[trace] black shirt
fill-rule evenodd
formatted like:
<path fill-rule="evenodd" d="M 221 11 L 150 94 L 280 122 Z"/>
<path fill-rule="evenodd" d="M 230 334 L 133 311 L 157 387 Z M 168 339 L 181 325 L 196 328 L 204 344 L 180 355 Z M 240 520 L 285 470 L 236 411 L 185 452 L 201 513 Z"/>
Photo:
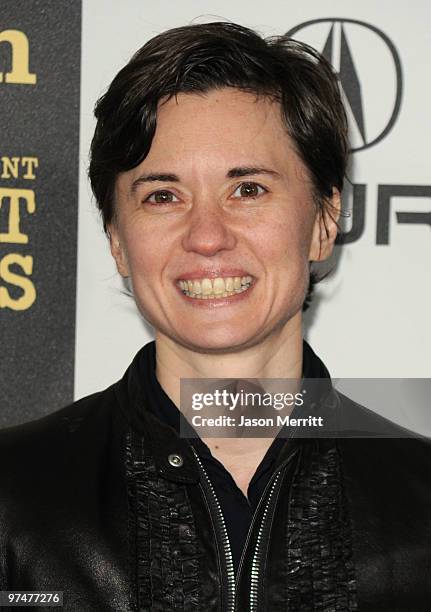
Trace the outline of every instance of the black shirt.
<path fill-rule="evenodd" d="M 198 437 L 189 440 L 198 454 L 213 486 L 222 510 L 231 547 L 234 566 L 236 573 L 254 512 L 273 470 L 274 464 L 284 445 L 288 443 L 285 437 L 275 437 L 258 467 L 249 484 L 246 498 L 228 471 L 211 453 L 210 448 Z M 156 346 L 154 341 L 145 345 L 140 364 L 141 375 L 147 384 L 143 385 L 144 398 L 147 408 L 153 415 L 179 432 L 181 415 L 179 410 L 163 390 L 156 377 Z M 316 356 L 309 345 L 304 341 L 303 350 L 303 362 L 302 377 L 307 378 L 328 378 L 329 374 L 320 360 Z"/>

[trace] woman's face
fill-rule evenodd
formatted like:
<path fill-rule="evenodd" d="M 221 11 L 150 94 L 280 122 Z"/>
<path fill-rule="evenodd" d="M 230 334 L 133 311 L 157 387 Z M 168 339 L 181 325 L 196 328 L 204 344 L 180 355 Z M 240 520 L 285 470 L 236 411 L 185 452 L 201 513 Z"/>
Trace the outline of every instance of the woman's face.
<path fill-rule="evenodd" d="M 111 248 L 121 275 L 130 277 L 139 310 L 157 331 L 191 350 L 206 352 L 236 350 L 257 344 L 289 323 L 301 310 L 308 283 L 309 260 L 320 258 L 326 257 L 332 245 L 322 244 L 322 224 L 312 198 L 311 181 L 294 148 L 283 124 L 278 103 L 230 88 L 225 88 L 204 94 L 182 94 L 159 106 L 156 132 L 148 157 L 137 167 L 118 176 L 116 184 L 116 219 L 110 228 Z"/>

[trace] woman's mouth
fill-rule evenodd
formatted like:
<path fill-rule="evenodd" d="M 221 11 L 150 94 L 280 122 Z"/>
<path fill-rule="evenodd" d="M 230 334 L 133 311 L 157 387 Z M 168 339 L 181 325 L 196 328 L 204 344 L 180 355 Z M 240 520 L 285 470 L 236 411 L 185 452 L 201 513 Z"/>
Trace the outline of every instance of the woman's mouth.
<path fill-rule="evenodd" d="M 205 278 L 189 280 L 181 279 L 177 281 L 177 285 L 184 295 L 190 298 L 202 300 L 215 300 L 234 296 L 244 292 L 253 284 L 253 278 L 250 276 L 234 277 L 227 277 Z"/>

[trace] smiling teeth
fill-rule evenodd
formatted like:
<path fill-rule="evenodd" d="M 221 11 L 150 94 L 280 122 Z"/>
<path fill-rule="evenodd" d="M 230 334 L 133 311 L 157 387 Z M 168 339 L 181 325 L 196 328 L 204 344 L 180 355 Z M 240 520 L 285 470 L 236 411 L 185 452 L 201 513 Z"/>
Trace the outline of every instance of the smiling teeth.
<path fill-rule="evenodd" d="M 249 288 L 252 283 L 252 276 L 244 276 L 242 277 L 218 277 L 213 279 L 205 278 L 198 280 L 182 280 L 178 281 L 178 285 L 185 295 L 200 299 L 219 298 L 226 297 L 240 293 Z"/>

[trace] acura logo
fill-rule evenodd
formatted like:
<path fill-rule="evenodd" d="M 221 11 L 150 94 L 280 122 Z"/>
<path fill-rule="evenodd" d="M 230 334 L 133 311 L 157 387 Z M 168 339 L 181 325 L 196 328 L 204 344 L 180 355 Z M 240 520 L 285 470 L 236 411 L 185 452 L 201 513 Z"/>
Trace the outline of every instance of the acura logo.
<path fill-rule="evenodd" d="M 295 38 L 296 32 L 301 32 L 301 39 L 319 50 L 332 65 L 338 74 L 349 121 L 350 138 L 353 151 L 359 151 L 370 147 L 381 141 L 393 128 L 400 110 L 402 95 L 402 72 L 400 58 L 394 45 L 387 35 L 375 26 L 361 21 L 339 18 L 325 18 L 305 22 L 288 31 L 287 35 Z"/>

